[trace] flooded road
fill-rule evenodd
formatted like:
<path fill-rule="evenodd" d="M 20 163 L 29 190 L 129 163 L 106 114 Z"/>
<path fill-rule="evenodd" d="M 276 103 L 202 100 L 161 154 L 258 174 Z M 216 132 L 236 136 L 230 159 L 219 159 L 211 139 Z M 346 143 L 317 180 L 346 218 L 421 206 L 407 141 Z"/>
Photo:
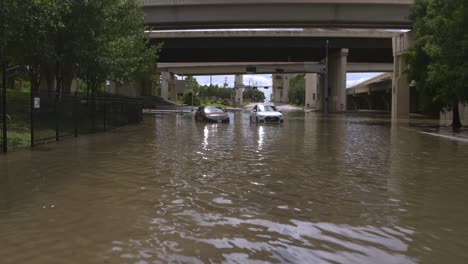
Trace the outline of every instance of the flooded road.
<path fill-rule="evenodd" d="M 287 112 L 284 126 L 259 126 L 249 123 L 248 113 L 231 113 L 231 124 L 197 124 L 190 116 L 170 115 L 146 115 L 144 124 L 38 147 L 33 151 L 22 151 L 0 156 L 0 263 L 277 263 L 468 263 L 468 143 L 419 133 L 401 125 L 392 127 L 387 118 L 337 115 L 324 118 L 318 113 Z"/>

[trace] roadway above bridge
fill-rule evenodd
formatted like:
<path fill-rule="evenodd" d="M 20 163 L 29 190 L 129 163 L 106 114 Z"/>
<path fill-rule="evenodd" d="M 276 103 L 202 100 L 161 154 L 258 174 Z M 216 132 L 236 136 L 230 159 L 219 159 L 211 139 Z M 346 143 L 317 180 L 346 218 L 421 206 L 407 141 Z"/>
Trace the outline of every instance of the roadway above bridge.
<path fill-rule="evenodd" d="M 410 10 L 413 0 L 290 0 L 232 0 L 228 1 L 216 0 L 206 0 L 202 1 L 192 0 L 141 0 L 143 8 L 145 23 L 155 28 L 175 29 L 218 28 L 287 27 L 317 27 L 340 28 L 364 28 L 409 29 L 412 25 L 410 18 Z"/>

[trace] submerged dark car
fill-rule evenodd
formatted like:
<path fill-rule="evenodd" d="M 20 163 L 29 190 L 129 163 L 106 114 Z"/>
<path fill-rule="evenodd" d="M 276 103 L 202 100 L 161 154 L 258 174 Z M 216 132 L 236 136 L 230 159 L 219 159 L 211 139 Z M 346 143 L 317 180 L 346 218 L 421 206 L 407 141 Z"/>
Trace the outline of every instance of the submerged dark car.
<path fill-rule="evenodd" d="M 228 114 L 220 108 L 212 106 L 200 106 L 197 110 L 195 114 L 195 120 L 205 122 L 218 122 L 216 123 L 229 122 L 230 120 Z"/>

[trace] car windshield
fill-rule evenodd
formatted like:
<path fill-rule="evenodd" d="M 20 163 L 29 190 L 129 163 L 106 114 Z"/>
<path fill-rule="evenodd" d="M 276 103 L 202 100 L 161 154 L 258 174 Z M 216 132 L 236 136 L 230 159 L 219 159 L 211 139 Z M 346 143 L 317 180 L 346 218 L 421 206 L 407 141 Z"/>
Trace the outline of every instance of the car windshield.
<path fill-rule="evenodd" d="M 260 105 L 256 108 L 259 109 L 256 111 L 261 112 L 275 111 L 276 110 L 274 107 L 267 105 Z"/>
<path fill-rule="evenodd" d="M 205 113 L 223 113 L 223 110 L 220 109 L 215 107 L 208 107 L 206 108 L 205 109 Z"/>

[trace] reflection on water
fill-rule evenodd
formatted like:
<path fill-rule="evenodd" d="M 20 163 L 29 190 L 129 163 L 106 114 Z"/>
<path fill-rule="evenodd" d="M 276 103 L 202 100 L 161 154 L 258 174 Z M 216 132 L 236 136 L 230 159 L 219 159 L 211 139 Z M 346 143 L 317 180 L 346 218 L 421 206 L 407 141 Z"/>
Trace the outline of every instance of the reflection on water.
<path fill-rule="evenodd" d="M 217 263 L 324 263 L 462 263 L 468 261 L 468 225 L 465 192 L 468 186 L 468 144 L 418 133 L 390 123 L 385 117 L 335 116 L 324 118 L 319 113 L 288 113 L 284 126 L 250 124 L 247 113 L 231 113 L 231 124 L 206 124 L 194 122 L 191 116 L 146 115 L 144 124 L 39 147 L 33 151 L 18 152 L 0 156 L 0 249 L 1 263 Z"/>

